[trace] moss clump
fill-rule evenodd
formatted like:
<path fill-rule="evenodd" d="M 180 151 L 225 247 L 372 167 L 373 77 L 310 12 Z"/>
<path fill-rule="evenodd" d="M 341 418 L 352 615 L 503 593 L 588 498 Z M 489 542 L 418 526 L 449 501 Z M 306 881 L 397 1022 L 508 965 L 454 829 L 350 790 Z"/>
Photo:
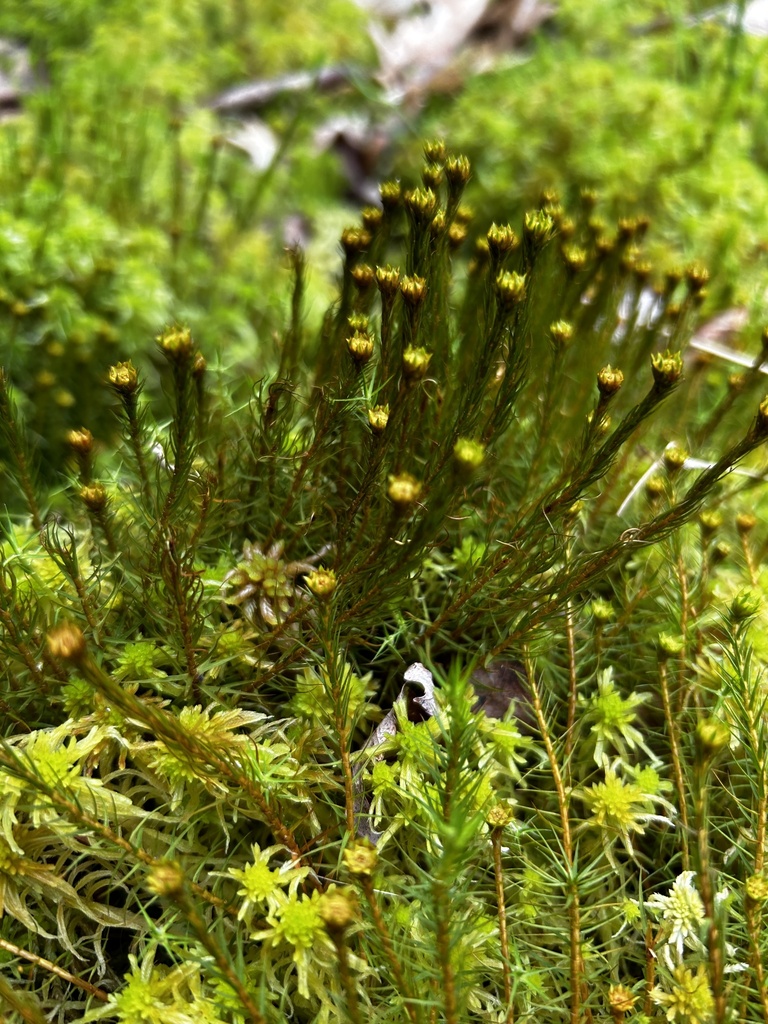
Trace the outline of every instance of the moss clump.
<path fill-rule="evenodd" d="M 749 482 L 768 428 L 758 369 L 731 402 L 716 405 L 724 384 L 685 366 L 680 353 L 698 317 L 703 275 L 658 280 L 651 314 L 641 304 L 653 274 L 641 254 L 644 226 L 628 219 L 597 237 L 584 210 L 570 216 L 551 192 L 512 229 L 494 229 L 464 255 L 452 234 L 470 165 L 430 147 L 430 195 L 385 188 L 382 216 L 346 233 L 339 294 L 315 337 L 302 326 L 304 260 L 295 255 L 291 315 L 257 378 L 205 357 L 206 339 L 184 325 L 159 335 L 154 359 L 163 366 L 168 408 L 157 420 L 142 390 L 148 356 L 117 350 L 103 388 L 123 433 L 115 448 L 90 423 L 71 422 L 71 457 L 50 489 L 40 482 L 28 429 L 47 397 L 34 389 L 22 416 L 8 374 L 0 375 L 0 424 L 10 512 L 0 551 L 0 673 L 4 739 L 0 747 L 0 877 L 5 951 L 39 966 L 33 978 L 2 983 L 13 1011 L 60 1011 L 66 1020 L 333 1021 L 553 1019 L 628 1012 L 636 1000 L 691 1019 L 761 1001 L 760 878 L 768 791 L 761 674 L 748 630 L 765 612 L 743 589 L 758 582 L 766 549 L 756 524 L 747 529 L 737 479 Z M 740 560 L 713 545 L 714 509 L 742 543 Z M 686 409 L 693 457 L 664 457 Z M 368 359 L 350 348 L 349 337 L 365 337 Z M 658 970 L 647 972 L 649 940 Z M 446 159 L 445 184 L 433 165 Z"/>

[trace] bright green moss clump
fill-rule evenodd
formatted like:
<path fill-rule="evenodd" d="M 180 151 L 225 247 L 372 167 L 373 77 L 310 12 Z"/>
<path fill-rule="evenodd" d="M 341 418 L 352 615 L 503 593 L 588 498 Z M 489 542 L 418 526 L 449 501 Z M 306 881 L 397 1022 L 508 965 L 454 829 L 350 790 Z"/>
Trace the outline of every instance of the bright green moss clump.
<path fill-rule="evenodd" d="M 719 1019 L 762 999 L 760 893 L 768 786 L 761 665 L 748 631 L 765 613 L 753 594 L 768 547 L 737 483 L 749 482 L 751 510 L 766 502 L 756 476 L 768 422 L 758 362 L 735 394 L 680 355 L 697 320 L 707 276 L 698 264 L 671 278 L 644 257 L 646 222 L 628 218 L 595 233 L 588 204 L 569 213 L 551 190 L 515 226 L 495 225 L 471 242 L 456 234 L 470 163 L 429 143 L 426 190 L 383 186 L 383 211 L 344 231 L 339 294 L 316 337 L 303 327 L 304 257 L 294 252 L 291 312 L 257 378 L 208 355 L 207 338 L 184 324 L 169 324 L 146 355 L 114 342 L 93 407 L 108 408 L 120 426 L 117 444 L 74 408 L 63 440 L 69 455 L 41 479 L 31 426 L 45 415 L 47 392 L 33 388 L 22 410 L 8 372 L 0 374 L 0 440 L 9 505 L 0 554 L 0 878 L 4 951 L 37 962 L 35 975 L 11 974 L 0 991 L 16 1012 L 61 1012 L 63 1021 L 394 1022 L 618 1018 L 639 1002 L 675 1021 Z M 150 359 L 161 366 L 167 405 L 157 418 L 143 388 Z"/>

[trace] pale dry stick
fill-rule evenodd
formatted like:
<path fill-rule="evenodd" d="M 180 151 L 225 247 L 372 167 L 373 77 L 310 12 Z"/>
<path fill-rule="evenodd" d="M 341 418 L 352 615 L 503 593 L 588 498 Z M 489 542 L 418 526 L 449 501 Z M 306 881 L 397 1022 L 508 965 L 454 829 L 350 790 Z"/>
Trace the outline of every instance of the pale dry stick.
<path fill-rule="evenodd" d="M 103 1002 L 108 1001 L 108 993 L 103 990 L 59 967 L 50 961 L 35 954 L 4 939 L 0 938 L 0 948 L 15 956 L 24 959 L 87 992 L 91 995 Z"/>
<path fill-rule="evenodd" d="M 561 824 L 563 850 L 569 871 L 572 876 L 574 860 L 573 842 L 569 816 L 569 803 L 562 777 L 557 756 L 544 713 L 532 663 L 527 645 L 523 646 L 523 655 L 529 692 L 537 723 L 548 759 L 555 787 Z M 570 979 L 571 1001 L 570 1016 L 571 1024 L 580 1024 L 581 1014 L 582 963 L 581 950 L 580 909 L 578 890 L 572 880 L 569 885 Z"/>

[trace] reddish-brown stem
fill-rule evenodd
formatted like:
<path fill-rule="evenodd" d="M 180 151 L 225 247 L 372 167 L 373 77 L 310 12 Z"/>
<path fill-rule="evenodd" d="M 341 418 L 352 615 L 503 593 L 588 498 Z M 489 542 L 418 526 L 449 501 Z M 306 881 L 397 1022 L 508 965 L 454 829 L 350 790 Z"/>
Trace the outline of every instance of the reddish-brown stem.
<path fill-rule="evenodd" d="M 359 879 L 372 916 L 375 928 L 383 947 L 385 955 L 392 969 L 398 990 L 403 998 L 406 1012 L 412 1024 L 419 1024 L 420 1016 L 414 1003 L 412 994 L 405 980 L 400 963 L 395 953 L 389 932 L 380 910 L 371 878 L 363 876 Z"/>
<path fill-rule="evenodd" d="M 507 1007 L 506 1024 L 514 1024 L 514 1009 L 512 999 L 511 977 L 509 955 L 509 946 L 507 929 L 504 887 L 504 878 L 501 851 L 502 832 L 501 828 L 494 828 L 491 834 L 493 853 L 499 927 L 499 931 L 503 970 L 504 997 Z"/>
<path fill-rule="evenodd" d="M 659 660 L 659 677 L 664 713 L 670 746 L 670 751 L 677 794 L 681 823 L 682 863 L 683 870 L 688 870 L 690 861 L 688 842 L 689 828 L 686 793 L 676 721 L 672 709 L 666 660 Z"/>
<path fill-rule="evenodd" d="M 557 756 L 543 709 L 533 665 L 526 646 L 524 653 L 527 683 L 532 705 L 549 763 L 555 788 L 561 825 L 563 853 L 569 870 L 568 903 L 570 959 L 570 985 L 571 999 L 570 1016 L 571 1024 L 579 1024 L 582 1010 L 582 968 L 579 893 L 572 876 L 574 863 L 572 831 L 569 816 L 569 803 Z"/>

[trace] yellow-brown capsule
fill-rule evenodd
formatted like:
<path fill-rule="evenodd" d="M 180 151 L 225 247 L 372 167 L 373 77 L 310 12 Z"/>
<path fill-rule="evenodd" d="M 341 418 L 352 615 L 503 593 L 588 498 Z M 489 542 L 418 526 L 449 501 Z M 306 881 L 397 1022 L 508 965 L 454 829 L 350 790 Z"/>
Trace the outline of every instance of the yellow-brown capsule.
<path fill-rule="evenodd" d="M 194 356 L 195 348 L 190 329 L 186 327 L 174 326 L 166 329 L 157 339 L 159 346 L 170 362 L 179 366 L 190 363 Z"/>
<path fill-rule="evenodd" d="M 659 635 L 657 643 L 657 653 L 660 661 L 665 661 L 669 658 L 679 656 L 685 648 L 685 642 L 684 637 L 663 633 Z"/>
<path fill-rule="evenodd" d="M 470 223 L 474 219 L 475 213 L 473 208 L 467 204 L 461 204 L 458 208 L 455 215 L 455 222 L 459 224 L 466 225 Z"/>
<path fill-rule="evenodd" d="M 351 893 L 337 890 L 325 893 L 320 899 L 318 908 L 320 917 L 331 936 L 341 936 L 357 918 L 357 904 Z"/>
<path fill-rule="evenodd" d="M 700 263 L 692 263 L 686 268 L 685 275 L 691 291 L 698 292 L 705 287 L 708 282 L 710 277 L 708 269 Z"/>
<path fill-rule="evenodd" d="M 378 229 L 383 219 L 383 212 L 379 207 L 373 206 L 369 206 L 364 208 L 361 214 L 361 219 L 364 227 L 368 232 L 373 233 Z"/>
<path fill-rule="evenodd" d="M 554 220 L 550 215 L 542 211 L 529 211 L 525 214 L 524 221 L 524 233 L 527 240 L 536 248 L 542 247 L 553 235 L 555 228 Z"/>
<path fill-rule="evenodd" d="M 763 438 L 768 436 L 768 395 L 759 405 L 754 427 L 755 436 L 758 438 Z"/>
<path fill-rule="evenodd" d="M 430 233 L 433 238 L 437 238 L 444 233 L 446 226 L 446 220 L 444 210 L 439 210 L 432 220 L 429 226 Z"/>
<path fill-rule="evenodd" d="M 139 379 L 137 371 L 130 360 L 123 362 L 119 362 L 111 367 L 108 372 L 108 377 L 109 383 L 119 394 L 126 395 L 132 395 L 136 393 L 139 388 Z"/>
<path fill-rule="evenodd" d="M 99 483 L 85 485 L 80 489 L 79 496 L 88 510 L 97 514 L 103 511 L 107 503 L 107 494 L 105 488 Z"/>
<path fill-rule="evenodd" d="M 579 194 L 582 202 L 587 209 L 592 209 L 596 206 L 599 199 L 599 194 L 594 188 L 586 187 L 582 187 Z"/>
<path fill-rule="evenodd" d="M 624 217 L 619 219 L 617 226 L 617 233 L 620 240 L 626 241 L 634 237 L 638 230 L 638 224 L 636 218 Z"/>
<path fill-rule="evenodd" d="M 500 802 L 493 805 L 486 813 L 486 821 L 489 826 L 494 829 L 502 829 L 508 825 L 513 820 L 514 814 L 513 808 L 509 804 Z"/>
<path fill-rule="evenodd" d="M 428 163 L 435 164 L 442 164 L 446 158 L 446 146 L 444 140 L 440 139 L 435 139 L 431 140 L 427 140 L 424 144 L 423 150 L 425 159 Z"/>
<path fill-rule="evenodd" d="M 485 448 L 480 442 L 466 438 L 459 438 L 454 446 L 453 451 L 454 461 L 459 471 L 465 474 L 471 473 L 483 464 L 485 457 Z"/>
<path fill-rule="evenodd" d="M 356 286 L 361 292 L 366 291 L 370 288 L 374 280 L 374 271 L 373 267 L 365 263 L 361 263 L 352 268 L 351 274 Z"/>
<path fill-rule="evenodd" d="M 597 375 L 597 385 L 600 395 L 604 398 L 610 398 L 618 392 L 624 383 L 624 376 L 621 370 L 612 368 L 609 364 L 600 370 Z"/>
<path fill-rule="evenodd" d="M 55 658 L 67 661 L 78 662 L 86 655 L 86 645 L 85 638 L 79 627 L 72 623 L 64 623 L 51 630 L 47 637 L 47 643 L 50 654 Z"/>
<path fill-rule="evenodd" d="M 698 754 L 705 759 L 711 759 L 728 746 L 731 734 L 727 723 L 712 717 L 708 717 L 698 721 L 695 732 L 695 742 Z"/>
<path fill-rule="evenodd" d="M 756 589 L 746 588 L 738 593 L 731 603 L 729 610 L 731 619 L 736 623 L 741 623 L 754 616 L 759 612 L 762 604 L 760 594 Z"/>
<path fill-rule="evenodd" d="M 551 186 L 545 186 L 540 193 L 539 202 L 540 207 L 555 206 L 560 204 L 560 195 L 557 190 Z"/>
<path fill-rule="evenodd" d="M 350 874 L 360 877 L 370 877 L 374 872 L 378 862 L 378 855 L 374 846 L 366 839 L 357 839 L 348 845 L 343 854 L 344 865 Z"/>
<path fill-rule="evenodd" d="M 400 283 L 400 270 L 387 265 L 386 267 L 377 266 L 375 274 L 378 287 L 382 295 L 390 297 L 394 295 L 399 289 Z"/>
<path fill-rule="evenodd" d="M 557 348 L 564 349 L 573 338 L 574 329 L 572 324 L 562 319 L 551 324 L 549 328 L 550 335 Z"/>
<path fill-rule="evenodd" d="M 425 164 L 422 170 L 422 181 L 427 188 L 433 191 L 437 190 L 443 181 L 444 175 L 443 167 L 438 163 L 430 162 Z"/>
<path fill-rule="evenodd" d="M 356 226 L 352 226 L 344 229 L 342 232 L 340 242 L 348 259 L 366 250 L 370 246 L 371 240 L 371 234 L 363 228 Z"/>
<path fill-rule="evenodd" d="M 663 460 L 664 466 L 668 474 L 673 475 L 683 468 L 685 462 L 688 457 L 688 453 L 681 447 L 677 445 L 671 444 L 666 447 L 663 456 Z"/>
<path fill-rule="evenodd" d="M 367 314 L 358 312 L 359 313 L 354 313 L 348 317 L 348 322 L 349 326 L 353 332 L 357 331 L 368 332 L 370 325 L 370 321 Z"/>
<path fill-rule="evenodd" d="M 509 310 L 522 301 L 526 293 L 526 275 L 515 272 L 501 272 L 496 279 L 496 291 L 500 305 L 504 309 Z"/>
<path fill-rule="evenodd" d="M 752 531 L 757 524 L 757 517 L 750 513 L 741 513 L 736 516 L 736 524 L 737 530 L 741 536 L 746 536 Z"/>
<path fill-rule="evenodd" d="M 510 252 L 516 249 L 519 245 L 519 239 L 510 225 L 498 225 L 494 222 L 489 229 L 486 236 L 489 252 L 494 259 L 499 259 Z"/>
<path fill-rule="evenodd" d="M 609 1005 L 614 1015 L 630 1013 L 634 1008 L 637 1001 L 637 997 L 633 995 L 630 989 L 623 985 L 611 985 L 609 988 Z"/>
<path fill-rule="evenodd" d="M 672 266 L 665 271 L 664 282 L 665 290 L 667 294 L 672 294 L 680 283 L 684 275 L 684 271 L 682 267 L 678 266 Z"/>
<path fill-rule="evenodd" d="M 411 473 L 400 473 L 389 476 L 387 494 L 395 509 L 400 514 L 404 514 L 410 511 L 413 506 L 419 499 L 422 489 L 421 483 Z"/>
<path fill-rule="evenodd" d="M 722 514 L 716 510 L 703 510 L 699 515 L 699 522 L 702 538 L 706 541 L 710 540 L 718 530 L 722 527 L 723 519 Z"/>
<path fill-rule="evenodd" d="M 469 159 L 463 155 L 456 155 L 448 158 L 445 163 L 445 174 L 449 187 L 455 190 L 463 188 L 469 181 L 471 174 L 471 167 Z"/>
<path fill-rule="evenodd" d="M 368 420 L 370 428 L 373 434 L 378 436 L 383 433 L 387 426 L 390 413 L 388 404 L 371 407 L 368 411 Z"/>
<path fill-rule="evenodd" d="M 745 896 L 753 903 L 762 904 L 768 901 L 768 879 L 763 873 L 751 875 L 745 882 Z"/>
<path fill-rule="evenodd" d="M 389 181 L 381 184 L 379 190 L 380 195 L 384 211 L 390 212 L 400 205 L 402 194 L 401 186 L 399 181 Z"/>
<path fill-rule="evenodd" d="M 364 366 L 369 362 L 373 355 L 374 349 L 374 343 L 372 338 L 368 332 L 356 331 L 347 338 L 347 347 L 350 354 L 355 363 L 360 367 Z"/>
<path fill-rule="evenodd" d="M 455 222 L 449 227 L 448 234 L 448 239 L 449 245 L 452 250 L 458 249 L 466 239 L 467 235 L 467 229 L 463 224 Z"/>
<path fill-rule="evenodd" d="M 652 371 L 655 385 L 659 390 L 668 390 L 674 387 L 680 380 L 682 376 L 683 365 L 682 358 L 679 352 L 671 352 L 667 350 L 663 353 L 655 353 L 651 358 Z"/>
<path fill-rule="evenodd" d="M 60 388 L 54 392 L 53 397 L 54 402 L 61 408 L 65 409 L 72 408 L 76 402 L 75 396 L 68 389 Z"/>
<path fill-rule="evenodd" d="M 598 257 L 605 258 L 613 252 L 615 248 L 615 241 L 610 236 L 602 235 L 595 240 L 595 249 Z"/>
<path fill-rule="evenodd" d="M 94 439 L 92 433 L 85 427 L 68 431 L 66 438 L 68 443 L 75 453 L 81 456 L 85 456 L 92 453 Z"/>
<path fill-rule="evenodd" d="M 562 255 L 563 261 L 568 271 L 572 273 L 579 273 L 585 269 L 588 259 L 588 255 L 585 249 L 575 245 L 569 244 L 563 246 L 562 251 Z"/>
<path fill-rule="evenodd" d="M 423 379 L 427 373 L 432 354 L 422 347 L 409 346 L 405 350 L 403 354 L 402 368 L 403 376 L 407 381 L 417 381 Z"/>
<path fill-rule="evenodd" d="M 202 354 L 198 351 L 195 355 L 192 367 L 192 374 L 195 379 L 199 381 L 204 377 L 207 369 L 207 362 Z"/>
<path fill-rule="evenodd" d="M 616 619 L 616 612 L 611 602 L 598 598 L 592 602 L 591 607 L 592 616 L 598 625 L 604 625 Z"/>
<path fill-rule="evenodd" d="M 403 277 L 400 283 L 400 290 L 407 305 L 414 308 L 422 304 L 426 296 L 426 280 L 417 275 Z"/>
<path fill-rule="evenodd" d="M 182 895 L 184 891 L 185 879 L 184 872 L 176 861 L 163 861 L 153 865 L 148 874 L 146 884 L 149 891 L 159 896 L 170 899 L 175 899 Z"/>
<path fill-rule="evenodd" d="M 411 214 L 416 224 L 425 225 L 429 223 L 435 215 L 437 207 L 437 197 L 431 188 L 416 188 L 405 193 L 405 206 Z"/>
<path fill-rule="evenodd" d="M 658 474 L 652 474 L 645 483 L 645 492 L 649 500 L 653 501 L 658 499 L 664 495 L 666 491 L 666 486 L 662 477 Z"/>
<path fill-rule="evenodd" d="M 731 551 L 731 545 L 724 541 L 719 541 L 712 547 L 710 554 L 710 565 L 715 566 L 725 561 L 730 557 Z"/>
<path fill-rule="evenodd" d="M 334 570 L 326 569 L 322 567 L 308 574 L 306 578 L 307 585 L 311 592 L 320 600 L 327 600 L 332 596 L 336 589 L 337 585 L 337 578 Z"/>

